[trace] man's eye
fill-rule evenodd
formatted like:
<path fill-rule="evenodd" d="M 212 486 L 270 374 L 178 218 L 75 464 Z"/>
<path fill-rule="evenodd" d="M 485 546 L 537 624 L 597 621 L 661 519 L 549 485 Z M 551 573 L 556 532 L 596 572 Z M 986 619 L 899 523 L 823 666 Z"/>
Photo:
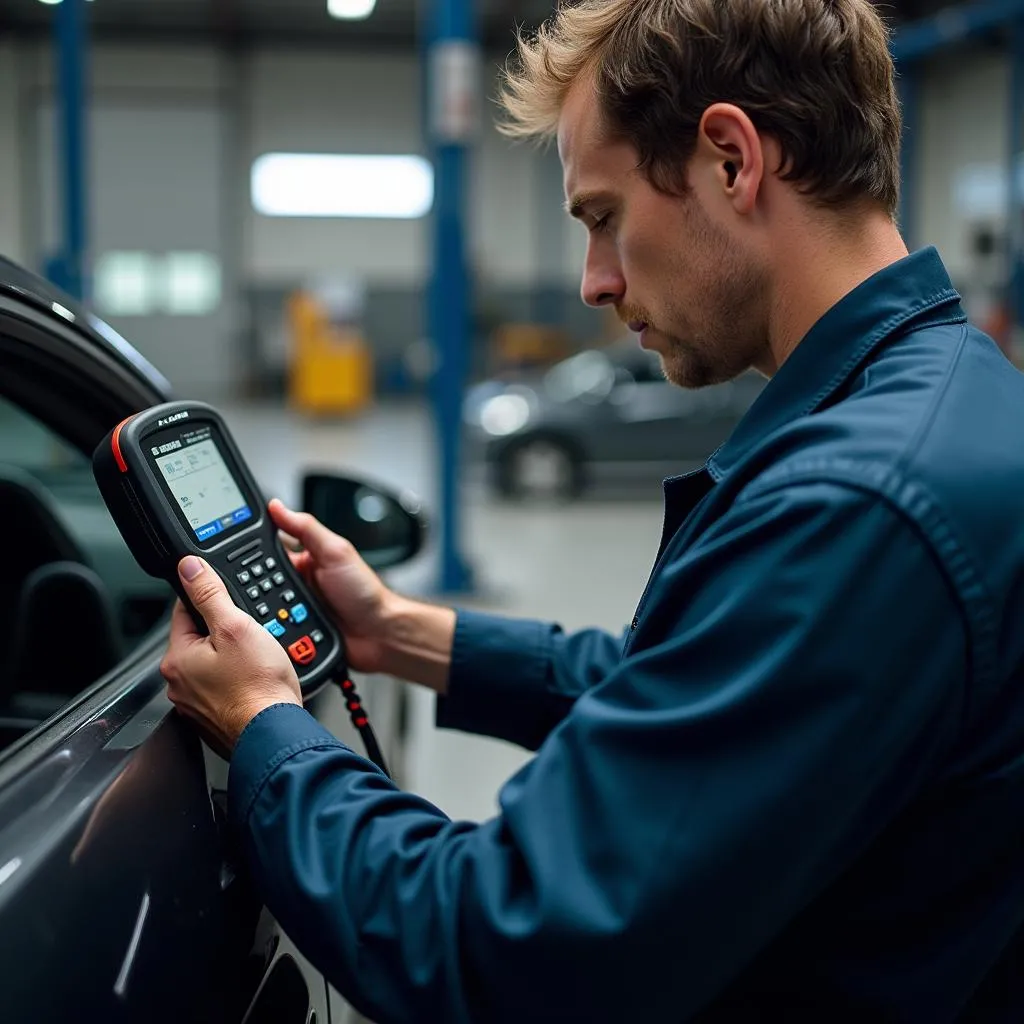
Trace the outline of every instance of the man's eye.
<path fill-rule="evenodd" d="M 606 230 L 610 220 L 611 214 L 607 214 L 595 220 L 591 230 L 594 232 L 600 232 Z"/>

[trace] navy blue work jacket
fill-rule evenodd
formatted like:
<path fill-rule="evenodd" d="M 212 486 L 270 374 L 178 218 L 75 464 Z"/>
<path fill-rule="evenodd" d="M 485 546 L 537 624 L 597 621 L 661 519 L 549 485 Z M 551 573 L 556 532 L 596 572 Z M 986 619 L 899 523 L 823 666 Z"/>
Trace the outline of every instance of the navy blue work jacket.
<path fill-rule="evenodd" d="M 838 303 L 813 327 L 703 471 L 666 482 L 665 534 L 653 573 L 625 638 L 462 612 L 458 617 L 449 694 L 439 705 L 440 724 L 511 740 L 538 753 L 501 791 L 499 816 L 482 824 L 451 821 L 430 803 L 401 791 L 296 706 L 270 708 L 251 723 L 237 746 L 230 773 L 230 809 L 266 903 L 301 949 L 355 1005 L 377 1022 L 528 1022 L 873 1021 L 1024 1020 L 1024 378 L 966 318 L 938 254 L 927 248 L 879 272 Z"/>

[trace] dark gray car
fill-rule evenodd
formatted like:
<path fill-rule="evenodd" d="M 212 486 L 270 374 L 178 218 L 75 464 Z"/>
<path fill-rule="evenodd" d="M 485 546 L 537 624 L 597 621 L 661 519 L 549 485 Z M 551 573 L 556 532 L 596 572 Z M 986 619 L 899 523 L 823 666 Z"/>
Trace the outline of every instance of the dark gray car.
<path fill-rule="evenodd" d="M 55 1021 L 239 1024 L 340 1024 L 354 1013 L 295 949 L 260 902 L 225 828 L 226 767 L 168 702 L 158 666 L 167 644 L 171 589 L 140 572 L 105 508 L 92 476 L 90 454 L 109 429 L 134 412 L 172 397 L 165 380 L 111 329 L 40 280 L 0 258 L 0 536 L 5 546 L 0 586 L 0 962 L 4 963 L 1 1018 L 6 1022 Z M 349 526 L 376 552 L 378 568 L 399 563 L 421 543 L 420 519 L 407 501 L 355 480 L 307 475 L 304 506 L 334 525 L 356 512 Z M 324 722 L 344 709 L 339 687 L 327 687 L 307 707 Z M 365 693 L 389 760 L 401 728 L 383 729 L 372 691 Z"/>
<path fill-rule="evenodd" d="M 631 340 L 605 349 L 586 350 L 561 362 L 542 375 L 484 382 L 470 389 L 463 407 L 471 457 L 483 457 L 496 490 L 504 496 L 546 495 L 564 497 L 580 494 L 588 485 L 605 480 L 647 479 L 682 472 L 704 461 L 726 439 L 765 385 L 765 379 L 752 371 L 729 383 L 694 390 L 681 388 L 666 381 L 658 357 Z"/>

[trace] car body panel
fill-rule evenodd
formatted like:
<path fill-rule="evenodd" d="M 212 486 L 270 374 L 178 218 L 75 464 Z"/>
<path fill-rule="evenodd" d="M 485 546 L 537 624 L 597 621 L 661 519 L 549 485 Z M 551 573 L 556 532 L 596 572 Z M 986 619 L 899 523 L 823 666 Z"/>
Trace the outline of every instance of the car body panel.
<path fill-rule="evenodd" d="M 122 663 L 43 721 L 0 715 L 0 952 L 4 965 L 4 1021 L 59 1020 L 233 1022 L 329 1019 L 326 981 L 296 954 L 253 892 L 223 828 L 227 764 L 214 756 L 168 702 L 158 666 L 167 642 L 166 613 Z M 161 586 L 125 561 L 127 552 L 88 477 L 88 456 L 110 427 L 129 414 L 172 397 L 165 379 L 123 341 L 65 296 L 8 261 L 0 260 L 0 395 L 31 414 L 81 455 L 81 463 L 36 473 L 55 496 L 65 523 L 106 583 L 123 598 Z M 60 621 L 54 623 L 53 643 L 61 643 Z M 10 684 L 0 658 L 0 686 Z"/>

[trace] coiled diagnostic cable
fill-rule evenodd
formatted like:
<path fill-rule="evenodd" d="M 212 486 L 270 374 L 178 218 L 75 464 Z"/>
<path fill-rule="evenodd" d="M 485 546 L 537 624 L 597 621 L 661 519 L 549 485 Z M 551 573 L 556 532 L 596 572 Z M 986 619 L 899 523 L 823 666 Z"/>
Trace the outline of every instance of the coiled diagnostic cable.
<path fill-rule="evenodd" d="M 391 778 L 386 762 L 361 699 L 351 679 L 346 676 L 335 679 L 340 687 L 352 724 L 358 732 L 365 747 L 368 759 L 376 765 L 387 777 Z"/>

